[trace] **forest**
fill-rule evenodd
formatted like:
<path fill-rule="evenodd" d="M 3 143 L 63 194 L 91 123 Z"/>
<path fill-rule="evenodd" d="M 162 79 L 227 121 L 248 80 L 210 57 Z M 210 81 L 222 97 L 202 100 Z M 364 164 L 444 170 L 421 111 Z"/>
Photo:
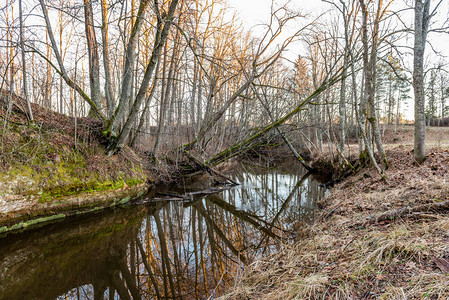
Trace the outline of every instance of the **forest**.
<path fill-rule="evenodd" d="M 270 18 L 255 28 L 257 35 L 246 28 L 224 1 L 175 1 L 163 3 L 149 1 L 110 3 L 106 1 L 69 4 L 65 1 L 26 3 L 25 12 L 21 3 L 10 1 L 2 9 L 2 45 L 1 88 L 7 115 L 11 109 L 13 95 L 26 99 L 27 120 L 33 122 L 33 113 L 30 103 L 76 118 L 91 117 L 99 119 L 110 155 L 127 145 L 150 152 L 156 159 L 163 153 L 169 150 L 198 148 L 206 162 L 231 144 L 239 145 L 239 152 L 250 148 L 249 139 L 260 131 L 264 133 L 282 124 L 291 124 L 302 145 L 323 152 L 323 142 L 328 144 L 344 163 L 346 158 L 345 145 L 349 137 L 359 140 L 359 152 L 367 151 L 372 162 L 379 169 L 372 153 L 377 149 L 379 157 L 385 157 L 380 134 L 384 125 L 412 122 L 413 117 L 404 115 L 404 107 L 416 106 L 415 117 L 421 137 L 425 123 L 435 122 L 443 124 L 447 113 L 448 80 L 443 53 L 427 63 L 424 53 L 427 33 L 445 33 L 447 20 L 435 24 L 432 19 L 441 3 L 431 6 L 403 6 L 394 1 L 348 2 L 328 2 L 331 14 L 313 17 L 304 13 L 293 2 L 283 5 L 272 3 Z M 300 47 L 304 50 L 291 59 L 290 47 Z M 425 152 L 422 148 L 415 158 L 422 162 Z M 419 24 L 422 32 L 412 31 Z M 423 143 L 423 135 L 415 147 Z M 410 22 L 414 11 L 415 23 Z"/>
<path fill-rule="evenodd" d="M 407 299 L 415 297 L 434 299 L 449 298 L 449 218 L 449 185 L 446 181 L 449 164 L 449 75 L 448 70 L 449 4 L 442 0 L 352 0 L 292 1 L 254 1 L 254 12 L 239 11 L 232 0 L 5 0 L 0 6 L 0 241 L 6 241 L 0 251 L 9 257 L 17 252 L 15 238 L 29 228 L 50 226 L 56 222 L 80 222 L 84 239 L 104 249 L 115 243 L 114 238 L 104 239 L 100 232 L 109 231 L 126 240 L 116 256 L 104 251 L 104 260 L 120 261 L 120 269 L 91 284 L 83 298 L 78 292 L 84 277 L 68 283 L 65 291 L 22 294 L 27 289 L 15 274 L 0 270 L 0 280 L 7 278 L 9 288 L 0 289 L 0 297 L 67 297 L 75 299 L 100 297 L 143 298 L 306 299 Z M 137 215 L 122 210 L 123 224 L 117 215 L 90 225 L 91 214 L 132 205 Z M 305 210 L 300 199 L 305 194 L 314 216 L 310 220 L 296 212 Z M 252 196 L 261 198 L 263 210 L 251 203 Z M 53 263 L 74 259 L 66 252 Z M 195 254 L 195 268 L 190 266 L 188 251 Z M 252 195 L 251 184 L 266 192 Z M 188 225 L 183 225 L 183 211 L 190 215 Z M 65 249 L 75 242 L 67 239 L 60 248 Z M 254 24 L 244 18 L 252 14 L 258 21 Z M 240 183 L 242 195 L 231 194 Z M 64 236 L 56 231 L 45 231 L 50 236 Z M 76 285 L 77 297 L 67 292 Z M 291 162 L 288 172 L 282 168 L 286 161 Z M 149 206 L 146 218 L 140 205 Z M 40 250 L 19 244 L 33 253 Z M 143 270 L 147 280 L 135 275 Z M 183 242 L 192 237 L 194 246 Z M 282 206 L 275 198 L 286 198 Z M 170 206 L 179 202 L 183 208 Z"/>

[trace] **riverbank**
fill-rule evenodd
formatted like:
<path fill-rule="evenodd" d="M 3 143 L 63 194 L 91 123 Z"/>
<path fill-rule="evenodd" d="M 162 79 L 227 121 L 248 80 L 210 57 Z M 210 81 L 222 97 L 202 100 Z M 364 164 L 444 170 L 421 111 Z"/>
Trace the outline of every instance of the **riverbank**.
<path fill-rule="evenodd" d="M 9 111 L 4 98 L 0 97 L 0 119 L 2 123 L 0 130 L 1 147 L 0 156 L 0 234 L 8 231 L 21 229 L 53 220 L 125 203 L 143 194 L 147 190 L 152 174 L 145 168 L 147 162 L 128 147 L 114 156 L 106 156 L 101 137 L 101 123 L 91 118 L 74 118 L 48 110 L 32 103 L 35 122 L 32 124 L 27 121 L 23 99 L 14 96 L 14 104 Z"/>
<path fill-rule="evenodd" d="M 447 128 L 440 130 L 431 127 L 427 160 L 421 165 L 415 165 L 410 141 L 413 137 L 411 130 L 404 126 L 405 130 L 400 132 L 397 139 L 391 138 L 392 143 L 386 145 L 390 167 L 385 173 L 387 179 L 383 181 L 375 169 L 367 168 L 335 185 L 331 193 L 318 203 L 319 215 L 313 226 L 303 228 L 297 232 L 297 242 L 292 245 L 287 245 L 279 252 L 267 258 L 258 261 L 247 267 L 237 279 L 235 285 L 223 299 L 407 299 L 417 298 L 449 299 L 449 181 L 449 150 L 447 146 Z"/>

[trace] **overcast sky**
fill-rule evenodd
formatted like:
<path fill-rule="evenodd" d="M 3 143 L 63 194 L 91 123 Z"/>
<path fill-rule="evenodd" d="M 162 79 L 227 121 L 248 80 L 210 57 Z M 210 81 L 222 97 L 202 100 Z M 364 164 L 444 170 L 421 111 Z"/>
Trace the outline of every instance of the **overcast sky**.
<path fill-rule="evenodd" d="M 228 0 L 228 4 L 235 9 L 245 27 L 250 28 L 258 24 L 263 23 L 269 20 L 271 0 Z M 449 62 L 449 34 L 444 34 L 430 33 L 428 39 L 430 43 L 426 48 L 427 61 L 428 65 L 433 65 L 443 61 L 446 64 Z M 293 0 L 289 2 L 291 6 L 299 8 L 302 12 L 311 14 L 311 16 L 316 16 L 322 13 L 330 10 L 332 6 L 319 0 Z M 443 0 L 437 10 L 437 15 L 433 18 L 434 26 L 440 26 L 449 19 L 449 1 Z M 413 104 L 411 99 L 408 106 L 403 108 L 403 112 L 407 119 L 413 119 Z M 409 26 L 413 26 L 413 10 L 410 10 L 404 18 L 404 22 Z M 403 0 L 396 0 L 392 9 L 397 10 L 407 7 Z M 301 53 L 301 50 L 293 49 L 286 56 L 291 59 Z M 406 60 L 409 69 L 412 70 L 412 58 L 410 55 Z M 405 42 L 412 47 L 413 44 L 413 38 L 411 34 Z M 431 9 L 440 1 L 433 0 L 431 3 Z M 405 0 L 410 6 L 414 1 Z M 277 3 L 284 3 L 285 1 L 278 0 Z M 438 55 L 433 52 L 432 48 L 438 52 Z M 444 68 L 449 71 L 449 64 Z M 257 29 L 253 30 L 257 33 Z M 413 96 L 412 89 L 411 96 Z"/>

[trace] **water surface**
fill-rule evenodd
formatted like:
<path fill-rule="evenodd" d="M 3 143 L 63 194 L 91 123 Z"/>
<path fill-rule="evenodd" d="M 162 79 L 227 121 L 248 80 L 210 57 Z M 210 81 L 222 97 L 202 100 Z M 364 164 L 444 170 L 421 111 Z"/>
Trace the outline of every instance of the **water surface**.
<path fill-rule="evenodd" d="M 53 224 L 28 232 L 0 239 L 0 299 L 198 299 L 214 298 L 230 288 L 244 266 L 279 249 L 281 244 L 293 240 L 297 231 L 305 224 L 313 221 L 315 211 L 314 203 L 323 193 L 316 180 L 306 174 L 305 170 L 295 163 L 288 163 L 275 169 L 269 169 L 242 165 L 234 171 L 232 176 L 240 185 L 216 194 L 196 198 L 189 202 L 168 201 L 117 209 Z"/>

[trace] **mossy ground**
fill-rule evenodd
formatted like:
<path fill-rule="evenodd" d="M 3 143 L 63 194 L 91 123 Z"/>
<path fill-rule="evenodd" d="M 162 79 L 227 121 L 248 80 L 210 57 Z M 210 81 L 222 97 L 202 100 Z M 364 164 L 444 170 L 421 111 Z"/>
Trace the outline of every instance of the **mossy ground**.
<path fill-rule="evenodd" d="M 147 181 L 148 172 L 144 171 L 144 161 L 130 149 L 126 148 L 118 154 L 111 156 L 105 154 L 101 133 L 102 124 L 91 118 L 77 118 L 75 127 L 75 119 L 71 117 L 51 111 L 34 104 L 32 106 L 35 119 L 33 123 L 28 122 L 21 106 L 21 98 L 16 98 L 12 111 L 7 115 L 6 107 L 0 102 L 0 118 L 2 125 L 0 129 L 0 217 L 3 219 L 23 211 L 32 216 L 34 203 L 47 204 L 63 203 L 65 197 L 86 193 L 101 192 L 122 189 L 142 184 Z"/>
<path fill-rule="evenodd" d="M 101 146 L 92 142 L 78 142 L 76 146 L 73 140 L 73 145 L 59 144 L 53 139 L 53 135 L 46 132 L 37 133 L 28 126 L 11 125 L 6 130 L 0 129 L 0 137 L 8 136 L 8 143 L 4 143 L 3 152 L 3 168 L 0 168 L 0 180 L 11 183 L 9 193 L 26 195 L 40 195 L 39 202 L 45 202 L 63 196 L 72 195 L 82 192 L 102 191 L 112 189 L 117 189 L 142 183 L 147 179 L 143 171 L 141 165 L 125 158 L 123 153 L 111 158 L 106 156 Z M 28 136 L 24 140 L 23 136 Z"/>

